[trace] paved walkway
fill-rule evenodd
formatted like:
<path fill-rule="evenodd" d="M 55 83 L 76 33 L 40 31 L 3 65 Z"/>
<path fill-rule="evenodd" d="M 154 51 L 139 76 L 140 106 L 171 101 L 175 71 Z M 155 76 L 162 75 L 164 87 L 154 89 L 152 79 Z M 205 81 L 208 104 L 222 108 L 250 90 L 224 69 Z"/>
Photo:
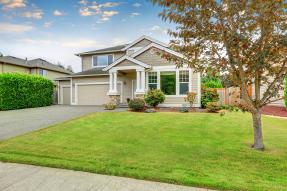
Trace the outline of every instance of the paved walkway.
<path fill-rule="evenodd" d="M 208 191 L 208 189 L 195 188 L 168 184 L 155 182 L 131 179 L 132 178 L 126 178 L 110 176 L 67 170 L 33 166 L 20 164 L 6 163 L 0 163 L 0 190 L 3 191 Z"/>
<path fill-rule="evenodd" d="M 57 105 L 55 106 L 44 107 L 38 108 L 24 109 L 20 110 L 4 111 L 0 111 L 0 140 L 6 139 L 12 137 L 32 131 L 43 128 L 61 122 L 80 116 L 90 113 L 95 112 L 101 112 L 106 111 L 103 107 L 89 106 L 63 106 Z"/>

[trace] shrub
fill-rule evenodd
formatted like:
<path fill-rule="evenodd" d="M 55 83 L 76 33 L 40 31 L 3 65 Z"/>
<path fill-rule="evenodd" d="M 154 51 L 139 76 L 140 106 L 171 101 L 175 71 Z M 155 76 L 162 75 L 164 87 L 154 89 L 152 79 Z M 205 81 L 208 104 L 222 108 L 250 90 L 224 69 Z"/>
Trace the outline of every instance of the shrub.
<path fill-rule="evenodd" d="M 16 73 L 6 73 L 0 75 L 0 110 L 8 110 L 28 108 L 47 106 L 52 105 L 53 101 L 53 82 L 40 76 L 24 74 Z"/>
<path fill-rule="evenodd" d="M 201 104 L 202 108 L 206 108 L 207 104 L 210 102 L 218 102 L 219 100 L 219 95 L 215 89 L 211 89 L 204 86 L 202 86 L 201 99 Z"/>
<path fill-rule="evenodd" d="M 188 113 L 189 112 L 189 108 L 184 106 L 180 108 L 179 107 L 179 112 L 184 113 Z"/>
<path fill-rule="evenodd" d="M 144 110 L 145 106 L 145 102 L 144 99 L 136 98 L 137 99 L 130 100 L 130 102 L 128 104 L 129 108 L 133 111 L 140 111 Z"/>
<path fill-rule="evenodd" d="M 203 85 L 209 88 L 222 88 L 223 87 L 221 82 L 219 81 L 208 81 L 204 83 L 203 84 Z"/>
<path fill-rule="evenodd" d="M 192 107 L 196 98 L 196 95 L 198 95 L 194 92 L 188 92 L 187 95 L 187 97 L 185 97 L 185 101 L 189 103 L 190 107 Z"/>
<path fill-rule="evenodd" d="M 284 95 L 285 105 L 287 109 L 287 78 L 286 76 L 285 85 Z"/>
<path fill-rule="evenodd" d="M 115 110 L 117 105 L 115 103 L 111 102 L 108 103 L 104 105 L 106 110 Z"/>
<path fill-rule="evenodd" d="M 165 97 L 164 93 L 161 90 L 157 89 L 151 89 L 153 90 L 149 90 L 145 96 L 145 102 L 149 105 L 153 107 L 155 107 L 159 104 L 164 102 L 165 98 Z"/>
<path fill-rule="evenodd" d="M 209 102 L 206 107 L 207 111 L 213 113 L 214 113 L 218 112 L 221 108 L 217 102 Z"/>

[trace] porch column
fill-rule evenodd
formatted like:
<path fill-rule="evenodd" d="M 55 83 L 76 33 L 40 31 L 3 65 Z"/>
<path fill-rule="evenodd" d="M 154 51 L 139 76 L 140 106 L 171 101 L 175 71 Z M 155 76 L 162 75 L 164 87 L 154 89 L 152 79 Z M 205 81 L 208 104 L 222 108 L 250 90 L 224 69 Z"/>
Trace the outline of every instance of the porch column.
<path fill-rule="evenodd" d="M 113 92 L 113 73 L 111 72 L 109 72 L 109 92 Z"/>
<path fill-rule="evenodd" d="M 139 92 L 140 90 L 140 71 L 136 71 L 136 83 L 137 81 L 136 85 L 137 84 L 136 88 L 136 92 Z"/>
<path fill-rule="evenodd" d="M 145 71 L 141 71 L 141 92 L 145 92 Z"/>
<path fill-rule="evenodd" d="M 117 72 L 115 72 L 117 71 L 113 72 L 113 92 L 117 93 Z"/>

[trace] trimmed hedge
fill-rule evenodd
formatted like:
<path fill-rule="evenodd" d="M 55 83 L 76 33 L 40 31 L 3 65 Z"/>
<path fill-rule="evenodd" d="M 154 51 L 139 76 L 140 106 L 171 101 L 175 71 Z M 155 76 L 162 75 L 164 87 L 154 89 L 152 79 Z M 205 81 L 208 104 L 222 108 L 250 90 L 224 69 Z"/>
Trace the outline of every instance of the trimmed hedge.
<path fill-rule="evenodd" d="M 0 110 L 8 110 L 28 108 L 47 106 L 52 105 L 53 101 L 53 82 L 40 76 L 24 74 L 16 73 L 7 73 L 3 74 L 0 74 Z"/>

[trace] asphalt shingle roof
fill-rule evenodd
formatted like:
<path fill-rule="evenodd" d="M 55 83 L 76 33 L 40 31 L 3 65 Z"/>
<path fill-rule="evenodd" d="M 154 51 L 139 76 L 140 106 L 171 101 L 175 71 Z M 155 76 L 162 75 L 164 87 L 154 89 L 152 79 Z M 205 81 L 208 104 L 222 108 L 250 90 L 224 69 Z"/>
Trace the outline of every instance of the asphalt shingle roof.
<path fill-rule="evenodd" d="M 27 60 L 19 58 L 18 58 L 11 56 L 2 56 L 4 57 L 0 57 L 0 62 L 7 63 L 15 65 L 23 66 L 29 68 L 41 68 L 50 70 L 55 71 L 61 72 L 63 73 L 70 74 L 73 73 L 57 65 L 53 64 L 49 62 L 39 58 L 37 59 L 31 60 Z"/>
<path fill-rule="evenodd" d="M 97 53 L 108 52 L 112 52 L 119 51 L 126 47 L 128 44 L 122 44 L 124 45 L 120 45 L 106 48 L 102 49 L 93 50 L 93 51 L 84 52 L 76 54 L 77 55 L 93 54 Z"/>
<path fill-rule="evenodd" d="M 90 75 L 104 75 L 104 74 L 108 75 L 108 72 L 107 71 L 103 71 L 102 69 L 95 68 L 93 69 L 87 70 L 77 73 L 71 75 L 71 76 L 75 76 Z"/>

